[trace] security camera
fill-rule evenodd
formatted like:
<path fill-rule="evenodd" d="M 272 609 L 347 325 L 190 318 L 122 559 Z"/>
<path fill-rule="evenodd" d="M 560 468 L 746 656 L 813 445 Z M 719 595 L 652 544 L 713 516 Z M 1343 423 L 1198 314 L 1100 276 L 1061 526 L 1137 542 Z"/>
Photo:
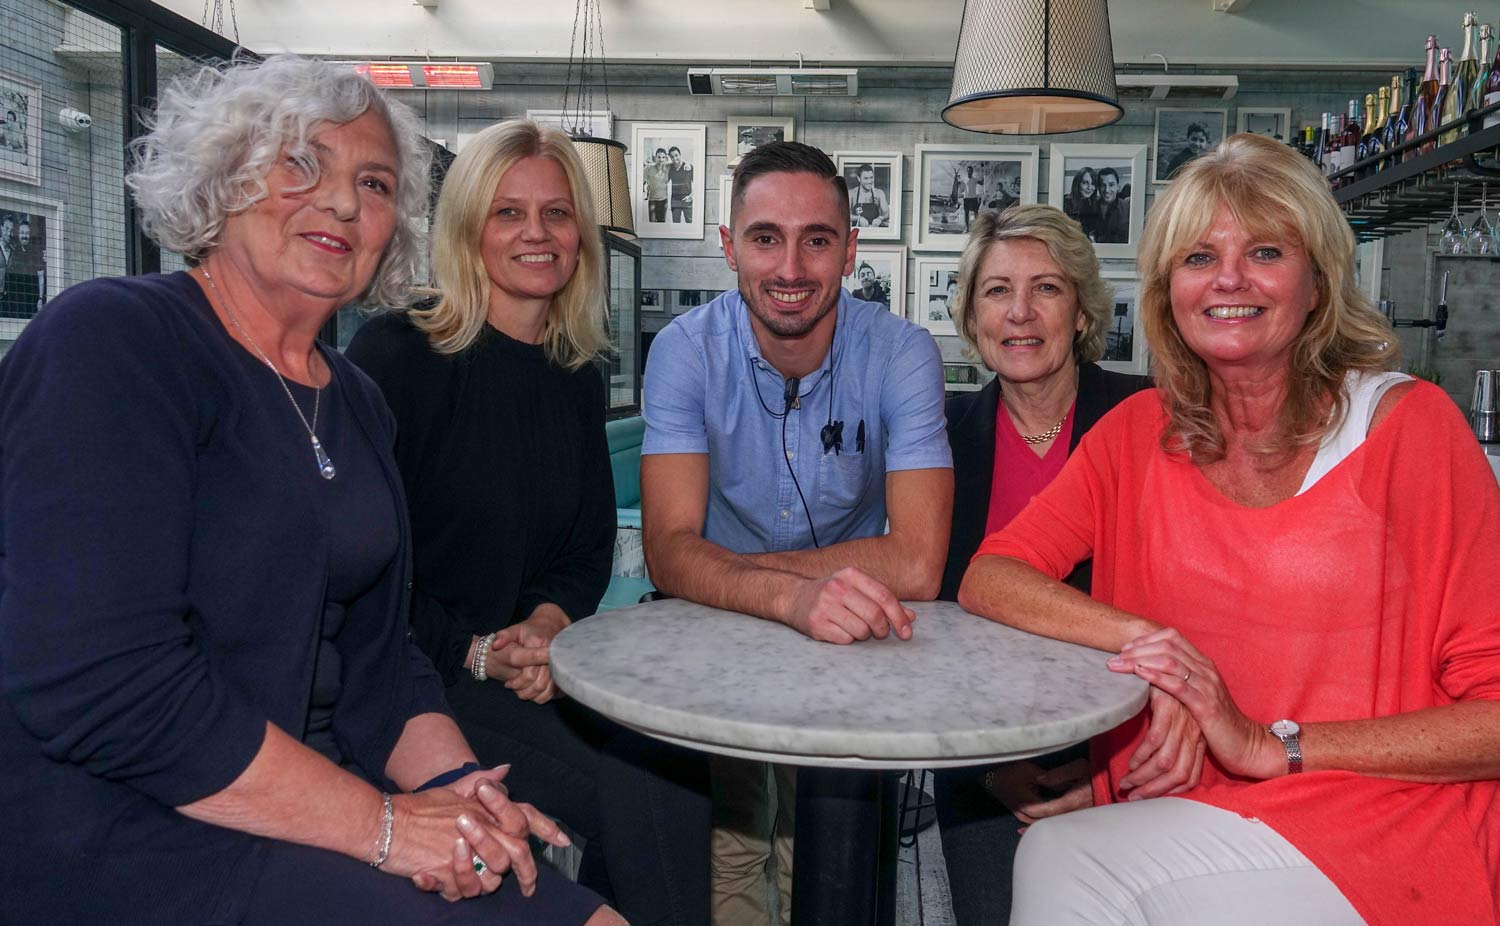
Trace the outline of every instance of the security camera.
<path fill-rule="evenodd" d="M 59 121 L 67 133 L 80 133 L 89 130 L 93 123 L 92 117 L 87 113 L 71 108 L 64 107 L 58 114 Z"/>

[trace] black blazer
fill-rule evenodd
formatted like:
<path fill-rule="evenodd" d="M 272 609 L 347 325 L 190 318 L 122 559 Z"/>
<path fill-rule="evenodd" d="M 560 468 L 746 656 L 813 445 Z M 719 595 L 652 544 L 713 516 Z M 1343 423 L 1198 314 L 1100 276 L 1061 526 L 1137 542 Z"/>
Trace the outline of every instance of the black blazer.
<path fill-rule="evenodd" d="M 998 378 L 977 392 L 962 394 L 949 399 L 946 404 L 947 430 L 953 456 L 954 482 L 954 502 L 948 550 L 939 599 L 954 602 L 969 562 L 982 540 L 990 503 L 994 462 L 995 422 L 999 404 L 1000 387 Z M 1077 406 L 1068 453 L 1074 452 L 1082 436 L 1111 409 L 1133 393 L 1151 386 L 1148 378 L 1106 371 L 1091 362 L 1080 367 Z M 1068 578 L 1070 584 L 1088 593 L 1091 576 L 1090 562 L 1081 563 Z"/>

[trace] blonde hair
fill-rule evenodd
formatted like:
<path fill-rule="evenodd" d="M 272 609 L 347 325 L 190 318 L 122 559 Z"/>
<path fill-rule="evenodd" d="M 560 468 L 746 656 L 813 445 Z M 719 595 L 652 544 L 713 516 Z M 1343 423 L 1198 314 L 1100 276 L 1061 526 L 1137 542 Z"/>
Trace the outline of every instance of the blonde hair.
<path fill-rule="evenodd" d="M 1057 208 L 1045 205 L 1016 205 L 997 213 L 982 213 L 972 226 L 959 265 L 958 289 L 953 310 L 955 324 L 970 356 L 978 358 L 977 317 L 972 308 L 980 269 L 992 245 L 999 241 L 1031 239 L 1041 242 L 1075 289 L 1078 307 L 1085 319 L 1085 328 L 1075 336 L 1073 348 L 1075 359 L 1079 364 L 1097 361 L 1104 355 L 1105 337 L 1112 315 L 1114 290 L 1100 275 L 1098 260 L 1092 245 L 1079 224 Z"/>
<path fill-rule="evenodd" d="M 506 172 L 523 158 L 542 157 L 556 161 L 567 177 L 580 239 L 578 263 L 570 280 L 552 299 L 541 341 L 550 362 L 569 370 L 577 369 L 609 349 L 603 249 L 583 168 L 568 136 L 553 128 L 543 128 L 527 120 L 511 120 L 487 128 L 468 141 L 447 174 L 435 212 L 432 235 L 432 272 L 441 297 L 433 307 L 410 311 L 414 324 L 424 332 L 436 352 L 456 355 L 473 344 L 486 325 L 491 286 L 481 252 L 484 228 L 496 190 Z"/>
<path fill-rule="evenodd" d="M 1304 250 L 1316 279 L 1316 303 L 1292 346 L 1287 392 L 1272 439 L 1253 449 L 1273 465 L 1305 445 L 1318 442 L 1329 427 L 1341 421 L 1346 407 L 1341 383 L 1349 370 L 1387 370 L 1399 360 L 1399 346 L 1389 322 L 1356 287 L 1354 267 L 1355 239 L 1325 180 L 1309 161 L 1285 145 L 1258 135 L 1236 134 L 1183 168 L 1151 208 L 1137 260 L 1141 279 L 1140 312 L 1153 359 L 1153 376 L 1169 420 L 1161 442 L 1166 451 L 1190 453 L 1197 463 L 1213 462 L 1224 457 L 1225 441 L 1218 419 L 1210 405 L 1211 387 L 1207 365 L 1185 342 L 1173 318 L 1170 293 L 1172 271 L 1208 231 L 1220 209 L 1228 209 L 1240 225 L 1255 239 L 1293 241 Z"/>

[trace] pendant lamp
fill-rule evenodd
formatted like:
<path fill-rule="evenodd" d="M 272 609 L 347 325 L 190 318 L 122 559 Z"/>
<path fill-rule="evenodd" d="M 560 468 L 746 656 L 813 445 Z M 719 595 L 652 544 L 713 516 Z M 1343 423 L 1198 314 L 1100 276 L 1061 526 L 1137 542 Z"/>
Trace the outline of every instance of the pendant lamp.
<path fill-rule="evenodd" d="M 1120 119 L 1124 109 L 1119 105 L 1106 0 L 966 0 L 958 38 L 950 99 L 942 114 L 944 121 L 961 129 L 996 134 L 1061 134 L 1103 127 Z"/>
<path fill-rule="evenodd" d="M 625 161 L 626 146 L 619 141 L 591 136 L 588 131 L 588 114 L 593 108 L 593 89 L 590 72 L 596 66 L 603 89 L 605 110 L 609 109 L 608 88 L 603 47 L 602 25 L 597 0 L 577 0 L 568 68 L 562 107 L 562 129 L 571 136 L 574 147 L 583 165 L 597 221 L 603 229 L 628 239 L 635 238 L 632 207 Z M 598 59 L 591 58 L 592 47 L 598 48 Z"/>

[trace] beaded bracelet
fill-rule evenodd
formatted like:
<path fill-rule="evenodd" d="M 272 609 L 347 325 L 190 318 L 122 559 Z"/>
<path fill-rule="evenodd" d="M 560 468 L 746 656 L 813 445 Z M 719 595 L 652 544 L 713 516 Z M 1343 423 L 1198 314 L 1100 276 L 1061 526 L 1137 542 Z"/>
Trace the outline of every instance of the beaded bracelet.
<path fill-rule="evenodd" d="M 472 676 L 475 681 L 483 681 L 487 680 L 486 669 L 487 657 L 492 643 L 498 633 L 490 633 L 479 638 L 476 646 L 471 669 Z"/>
<path fill-rule="evenodd" d="M 375 868 L 380 868 L 388 858 L 393 836 L 394 814 L 392 796 L 388 793 L 382 791 L 382 819 L 381 834 L 375 858 L 368 863 Z"/>

